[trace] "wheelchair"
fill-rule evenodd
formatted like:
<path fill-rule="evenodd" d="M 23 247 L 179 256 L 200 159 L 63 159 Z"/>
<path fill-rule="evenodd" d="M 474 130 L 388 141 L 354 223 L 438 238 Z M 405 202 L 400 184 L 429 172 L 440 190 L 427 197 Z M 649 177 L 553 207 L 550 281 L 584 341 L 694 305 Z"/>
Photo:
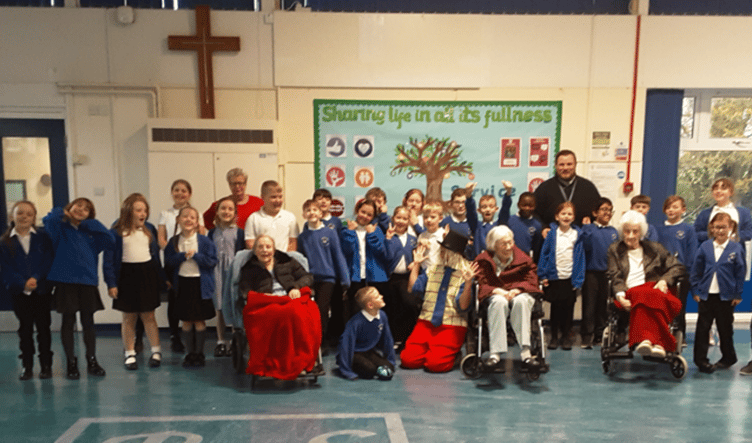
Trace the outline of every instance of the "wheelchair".
<path fill-rule="evenodd" d="M 237 374 L 245 374 L 251 352 L 243 321 L 243 313 L 245 306 L 245 297 L 240 293 L 239 286 L 240 271 L 244 264 L 248 262 L 254 254 L 252 250 L 243 250 L 238 252 L 233 260 L 230 276 L 223 286 L 227 300 L 231 300 L 232 308 L 229 316 L 225 314 L 226 322 L 232 325 L 232 335 L 230 349 L 232 365 Z M 323 367 L 323 360 L 320 347 L 319 349 L 313 371 L 301 373 L 298 379 L 308 380 L 312 385 L 318 382 L 318 376 L 325 375 L 315 369 Z M 298 252 L 286 252 L 290 256 L 298 261 L 307 272 L 309 269 L 307 258 Z M 262 376 L 255 374 L 251 374 L 251 388 L 255 387 L 256 383 Z"/>
<path fill-rule="evenodd" d="M 633 359 L 635 351 L 628 346 L 629 342 L 628 320 L 630 314 L 618 306 L 611 282 L 608 283 L 609 291 L 607 305 L 607 323 L 602 335 L 601 352 L 601 363 L 604 374 L 614 374 L 613 360 Z M 642 356 L 643 360 L 668 365 L 673 376 L 677 379 L 682 379 L 686 374 L 688 367 L 687 361 L 681 354 L 684 336 L 679 326 L 677 318 L 674 318 L 669 326 L 671 333 L 676 340 L 676 349 L 666 349 L 666 357 Z M 675 296 L 681 292 L 680 283 L 673 287 L 669 288 L 669 292 Z M 621 324 L 625 324 L 621 333 L 618 332 Z M 618 337 L 623 334 L 625 338 Z"/>
<path fill-rule="evenodd" d="M 466 354 L 461 361 L 460 368 L 463 374 L 470 379 L 477 379 L 483 374 L 503 373 L 501 366 L 504 360 L 498 365 L 490 367 L 485 365 L 482 356 L 489 348 L 487 317 L 488 298 L 480 302 L 475 295 L 474 300 L 474 308 L 468 315 L 468 329 L 465 342 Z M 540 375 L 549 371 L 549 366 L 546 362 L 546 352 L 543 322 L 544 313 L 542 301 L 542 294 L 534 294 L 535 301 L 531 314 L 531 342 L 530 346 L 531 358 L 537 362 L 535 366 L 521 370 L 531 382 L 539 379 Z M 479 293 L 477 283 L 474 288 L 475 294 Z"/>

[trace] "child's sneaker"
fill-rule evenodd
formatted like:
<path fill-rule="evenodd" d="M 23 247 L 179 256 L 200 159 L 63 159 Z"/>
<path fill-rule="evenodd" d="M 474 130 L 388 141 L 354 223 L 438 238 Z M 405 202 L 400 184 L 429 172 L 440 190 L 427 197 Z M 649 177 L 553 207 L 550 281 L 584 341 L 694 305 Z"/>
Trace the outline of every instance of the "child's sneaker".
<path fill-rule="evenodd" d="M 379 366 L 377 369 L 377 375 L 380 380 L 391 380 L 393 376 L 393 371 L 387 366 Z"/>

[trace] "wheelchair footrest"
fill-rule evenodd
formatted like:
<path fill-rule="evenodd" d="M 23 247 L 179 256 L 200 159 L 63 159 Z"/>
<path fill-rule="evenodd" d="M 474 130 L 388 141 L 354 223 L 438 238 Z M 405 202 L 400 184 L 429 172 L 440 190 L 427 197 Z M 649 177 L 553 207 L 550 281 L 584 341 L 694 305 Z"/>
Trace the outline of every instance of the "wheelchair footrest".
<path fill-rule="evenodd" d="M 607 359 L 611 360 L 612 359 L 632 359 L 633 357 L 633 352 L 631 351 L 627 351 L 625 352 L 613 352 L 609 353 L 606 355 Z"/>

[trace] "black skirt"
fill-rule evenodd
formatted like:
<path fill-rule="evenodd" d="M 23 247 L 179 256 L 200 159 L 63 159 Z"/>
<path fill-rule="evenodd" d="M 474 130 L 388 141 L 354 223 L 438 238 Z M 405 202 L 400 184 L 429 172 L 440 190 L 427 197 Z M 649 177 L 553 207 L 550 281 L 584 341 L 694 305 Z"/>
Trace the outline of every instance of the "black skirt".
<path fill-rule="evenodd" d="M 95 286 L 80 284 L 56 282 L 54 292 L 55 308 L 58 313 L 67 314 L 74 314 L 78 312 L 92 313 L 104 309 L 104 306 L 101 300 L 98 288 Z"/>
<path fill-rule="evenodd" d="M 185 277 L 179 276 L 177 296 L 177 308 L 178 318 L 182 321 L 201 321 L 210 319 L 215 316 L 215 311 L 212 299 L 205 300 L 201 298 L 200 277 Z"/>
<path fill-rule="evenodd" d="M 159 272 L 154 262 L 151 261 L 142 263 L 123 263 L 121 268 L 120 277 L 118 283 L 118 298 L 113 300 L 113 309 L 128 313 L 141 313 L 154 311 L 160 305 L 159 278 Z"/>

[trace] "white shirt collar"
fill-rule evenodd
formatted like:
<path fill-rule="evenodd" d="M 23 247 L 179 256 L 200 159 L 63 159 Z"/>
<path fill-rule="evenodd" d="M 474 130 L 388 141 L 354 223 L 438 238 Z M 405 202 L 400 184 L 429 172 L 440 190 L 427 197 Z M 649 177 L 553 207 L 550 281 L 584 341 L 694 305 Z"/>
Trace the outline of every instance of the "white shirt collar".
<path fill-rule="evenodd" d="M 684 219 L 682 217 L 680 220 L 675 223 L 670 223 L 668 220 L 664 221 L 664 225 L 667 226 L 673 226 L 678 225 L 682 223 L 683 223 Z"/>
<path fill-rule="evenodd" d="M 720 244 L 719 244 L 714 240 L 713 244 L 716 249 L 726 250 L 725 249 L 729 241 L 729 239 L 727 239 L 724 243 Z"/>
<path fill-rule="evenodd" d="M 456 223 L 461 223 L 466 221 L 467 219 L 467 213 L 463 219 L 461 219 L 457 218 L 453 213 L 451 214 L 450 215 L 451 219 Z"/>
<path fill-rule="evenodd" d="M 11 231 L 10 233 L 10 237 L 17 236 L 21 237 L 20 236 L 16 230 L 15 226 Z M 27 235 L 32 233 L 36 235 L 36 231 L 33 226 L 31 227 L 30 228 L 29 232 Z"/>
<path fill-rule="evenodd" d="M 603 228 L 608 226 L 609 225 L 604 225 L 596 221 L 594 221 L 593 224 L 597 226 L 599 228 Z"/>
<path fill-rule="evenodd" d="M 364 309 L 360 311 L 370 323 L 371 322 L 375 319 L 380 319 L 380 310 L 375 317 L 370 314 Z"/>

